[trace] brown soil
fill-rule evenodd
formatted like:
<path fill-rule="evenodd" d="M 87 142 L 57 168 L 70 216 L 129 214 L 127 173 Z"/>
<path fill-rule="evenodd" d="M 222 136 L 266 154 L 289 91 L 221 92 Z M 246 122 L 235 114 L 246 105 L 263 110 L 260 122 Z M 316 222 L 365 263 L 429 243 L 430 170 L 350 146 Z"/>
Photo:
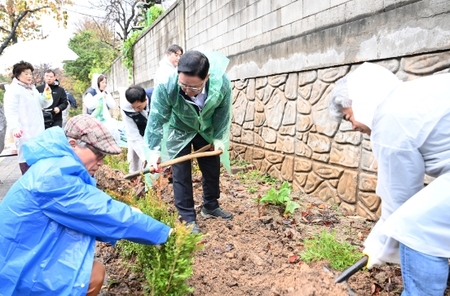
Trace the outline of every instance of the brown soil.
<path fill-rule="evenodd" d="M 357 216 L 346 215 L 331 205 L 315 198 L 298 193 L 291 193 L 291 198 L 302 205 L 292 217 L 285 217 L 274 207 L 259 208 L 253 199 L 269 190 L 273 186 L 257 180 L 244 180 L 236 175 L 231 176 L 225 173 L 221 177 L 221 207 L 235 215 L 233 221 L 213 220 L 204 220 L 198 212 L 198 223 L 204 235 L 205 248 L 196 254 L 193 275 L 188 282 L 195 290 L 192 295 L 262 295 L 272 296 L 281 295 L 400 295 L 402 288 L 401 272 L 398 265 L 393 264 L 358 272 L 350 278 L 348 284 L 334 284 L 334 276 L 341 273 L 327 268 L 327 262 L 304 263 L 299 256 L 304 250 L 303 241 L 324 230 L 336 232 L 339 240 L 345 241 L 362 249 L 362 244 L 374 223 Z M 98 242 L 97 249 L 97 259 L 105 264 L 108 276 L 100 295 L 144 295 L 142 279 L 128 268 L 132 263 L 121 259 L 113 247 Z M 122 173 L 105 168 L 96 175 L 99 188 L 141 191 L 139 183 L 124 182 Z M 200 212 L 202 191 L 200 180 L 200 175 L 194 175 L 194 189 L 196 203 Z M 163 180 L 164 184 L 161 197 L 173 208 L 172 186 Z M 255 194 L 248 193 L 257 187 Z M 346 290 L 351 289 L 356 293 Z"/>

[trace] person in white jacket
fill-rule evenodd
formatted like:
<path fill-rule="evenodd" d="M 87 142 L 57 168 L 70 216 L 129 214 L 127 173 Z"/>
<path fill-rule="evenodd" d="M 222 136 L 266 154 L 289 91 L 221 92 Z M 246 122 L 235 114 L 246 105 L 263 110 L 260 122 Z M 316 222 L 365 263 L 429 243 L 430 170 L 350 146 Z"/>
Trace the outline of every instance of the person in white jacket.
<path fill-rule="evenodd" d="M 400 81 L 395 75 L 383 67 L 372 63 L 364 63 L 360 67 L 337 82 L 330 95 L 329 101 L 330 113 L 333 118 L 351 121 L 353 129 L 369 134 L 374 155 L 378 163 L 378 180 L 376 192 L 382 200 L 382 209 L 381 216 L 364 243 L 365 248 L 363 252 L 369 257 L 368 268 L 384 262 L 401 263 L 404 290 L 401 296 L 418 295 L 443 295 L 446 288 L 449 273 L 450 243 L 450 220 L 448 216 L 450 209 L 450 114 L 450 74 L 438 74 L 405 82 Z M 424 174 L 437 178 L 424 188 Z"/>
<path fill-rule="evenodd" d="M 143 165 L 145 161 L 144 146 L 143 138 L 150 109 L 150 105 L 153 88 L 149 88 L 145 89 L 139 86 L 131 86 L 125 91 L 121 91 L 120 100 L 120 106 L 126 134 L 128 150 L 127 159 L 129 163 L 129 171 L 134 172 L 143 169 Z"/>
<path fill-rule="evenodd" d="M 42 108 L 47 108 L 53 103 L 53 99 L 50 95 L 48 98 L 38 92 L 33 82 L 33 74 L 34 68 L 29 62 L 21 61 L 14 65 L 12 70 L 13 78 L 12 83 L 6 87 L 4 98 L 4 110 L 9 132 L 14 136 L 14 140 L 18 153 L 19 166 L 23 175 L 29 168 L 23 155 L 22 145 L 45 130 Z"/>
<path fill-rule="evenodd" d="M 87 91 L 83 99 L 84 104 L 88 113 L 101 122 L 106 126 L 113 136 L 117 143 L 120 141 L 120 134 L 118 128 L 117 121 L 111 116 L 110 109 L 116 108 L 116 104 L 114 99 L 109 92 L 106 91 L 107 83 L 107 77 L 102 74 L 94 74 L 92 78 L 91 88 Z"/>
<path fill-rule="evenodd" d="M 86 93 L 83 99 L 83 102 L 86 108 L 87 114 L 92 114 L 96 108 L 103 108 L 103 110 L 107 110 L 115 108 L 116 104 L 114 100 L 111 95 L 106 91 L 107 83 L 107 76 L 100 74 L 94 74 L 92 78 L 91 87 Z M 106 116 L 111 117 L 111 115 L 104 114 Z M 103 113 L 109 113 L 108 111 Z"/>
<path fill-rule="evenodd" d="M 159 62 L 159 66 L 155 74 L 154 81 L 154 88 L 159 84 L 166 82 L 170 76 L 177 73 L 177 69 L 178 63 L 183 53 L 183 48 L 178 45 L 174 44 L 169 46 L 167 50 L 163 59 Z"/>

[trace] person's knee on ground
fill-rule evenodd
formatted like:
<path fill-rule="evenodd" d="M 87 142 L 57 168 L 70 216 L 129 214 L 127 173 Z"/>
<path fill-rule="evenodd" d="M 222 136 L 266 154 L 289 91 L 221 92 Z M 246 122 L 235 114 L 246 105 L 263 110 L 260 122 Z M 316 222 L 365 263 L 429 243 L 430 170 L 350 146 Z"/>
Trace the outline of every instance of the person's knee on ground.
<path fill-rule="evenodd" d="M 104 281 L 106 271 L 104 265 L 97 261 L 94 261 L 93 264 L 92 272 L 90 282 L 86 296 L 94 296 L 98 295 L 100 291 Z"/>

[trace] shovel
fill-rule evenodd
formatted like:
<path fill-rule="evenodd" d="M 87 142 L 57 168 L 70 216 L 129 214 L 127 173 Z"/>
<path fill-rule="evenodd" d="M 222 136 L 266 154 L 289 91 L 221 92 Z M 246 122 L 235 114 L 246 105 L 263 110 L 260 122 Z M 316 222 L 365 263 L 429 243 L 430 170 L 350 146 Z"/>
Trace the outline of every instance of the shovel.
<path fill-rule="evenodd" d="M 211 145 L 209 144 L 197 150 L 190 154 L 183 156 L 170 160 L 164 162 L 159 164 L 160 167 L 165 167 L 182 162 L 196 158 L 213 156 L 217 156 L 221 154 L 222 154 L 222 150 L 203 152 L 211 148 Z M 130 179 L 134 177 L 138 176 L 141 174 L 153 173 L 157 170 L 152 166 L 152 167 L 141 170 L 136 172 L 130 173 L 124 176 L 125 179 Z"/>
<path fill-rule="evenodd" d="M 341 283 L 346 281 L 354 274 L 364 268 L 367 264 L 368 260 L 368 256 L 363 256 L 361 259 L 351 266 L 345 270 L 338 276 L 335 279 L 334 283 Z"/>
<path fill-rule="evenodd" d="M 367 265 L 368 258 L 367 256 L 363 256 L 360 260 L 344 271 L 339 275 L 335 277 L 334 284 L 340 283 L 346 286 L 349 296 L 356 296 L 356 292 L 348 285 L 347 280 L 354 274 L 363 268 Z M 324 270 L 329 273 L 334 274 L 329 268 L 325 267 L 323 267 Z"/>

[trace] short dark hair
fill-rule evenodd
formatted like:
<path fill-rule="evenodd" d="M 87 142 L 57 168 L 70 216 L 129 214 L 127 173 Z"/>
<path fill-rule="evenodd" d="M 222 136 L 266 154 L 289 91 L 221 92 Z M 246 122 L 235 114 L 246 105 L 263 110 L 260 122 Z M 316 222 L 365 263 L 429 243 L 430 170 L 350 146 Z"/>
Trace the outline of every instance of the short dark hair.
<path fill-rule="evenodd" d="M 54 72 L 52 69 L 48 69 L 43 73 L 53 73 L 54 76 L 56 76 L 55 70 Z"/>
<path fill-rule="evenodd" d="M 128 88 L 125 93 L 125 96 L 128 102 L 131 104 L 135 103 L 136 101 L 143 102 L 147 99 L 145 89 L 140 86 L 132 86 Z"/>
<path fill-rule="evenodd" d="M 20 62 L 13 65 L 13 69 L 12 72 L 14 77 L 17 78 L 18 78 L 19 75 L 26 70 L 30 69 L 33 73 L 34 69 L 34 68 L 31 63 L 26 62 L 22 60 Z"/>
<path fill-rule="evenodd" d="M 174 53 L 178 53 L 176 52 L 181 51 L 181 54 L 183 54 L 183 48 L 176 44 L 172 44 L 171 47 L 170 45 L 166 51 L 166 54 Z"/>
<path fill-rule="evenodd" d="M 102 80 L 107 80 L 107 77 L 104 75 L 102 74 L 98 76 L 97 81 L 97 85 L 99 89 L 100 87 L 100 82 L 104 81 Z"/>
<path fill-rule="evenodd" d="M 196 76 L 204 80 L 207 76 L 209 72 L 209 61 L 207 57 L 202 53 L 194 50 L 190 50 L 183 54 L 180 59 L 178 65 L 178 73 L 183 73 L 189 76 Z"/>

